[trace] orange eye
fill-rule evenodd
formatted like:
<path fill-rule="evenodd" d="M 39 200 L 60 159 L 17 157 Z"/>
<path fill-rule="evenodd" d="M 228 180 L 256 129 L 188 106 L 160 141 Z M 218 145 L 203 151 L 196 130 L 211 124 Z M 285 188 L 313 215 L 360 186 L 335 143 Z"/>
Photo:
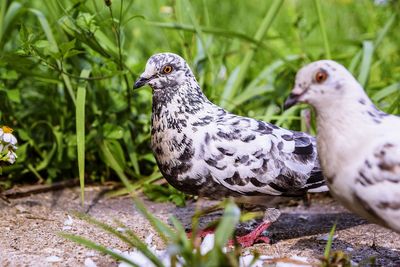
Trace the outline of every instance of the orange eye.
<path fill-rule="evenodd" d="M 162 73 L 167 74 L 171 73 L 173 69 L 173 67 L 169 65 L 167 65 L 163 67 L 162 72 Z"/>
<path fill-rule="evenodd" d="M 328 75 L 326 71 L 322 70 L 321 70 L 317 72 L 315 76 L 315 80 L 317 83 L 321 83 L 325 81 L 328 77 Z"/>

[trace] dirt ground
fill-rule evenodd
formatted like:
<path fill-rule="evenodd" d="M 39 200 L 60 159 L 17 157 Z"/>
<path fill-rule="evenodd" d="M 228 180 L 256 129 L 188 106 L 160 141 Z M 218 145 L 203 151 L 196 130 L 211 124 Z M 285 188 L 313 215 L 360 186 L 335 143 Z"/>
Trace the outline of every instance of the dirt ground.
<path fill-rule="evenodd" d="M 61 231 L 81 235 L 96 241 L 110 248 L 115 248 L 123 251 L 130 250 L 127 246 L 117 239 L 86 223 L 73 216 L 73 211 L 86 212 L 99 220 L 112 224 L 115 217 L 127 225 L 144 239 L 152 233 L 156 234 L 148 223 L 135 209 L 129 197 L 108 198 L 104 197 L 105 189 L 101 187 L 86 187 L 86 200 L 85 207 L 81 208 L 79 188 L 75 187 L 13 199 L 8 203 L 0 199 L 0 266 L 83 266 L 91 260 L 98 266 L 118 266 L 117 262 L 109 257 L 66 240 L 57 234 Z M 268 236 L 272 239 L 272 244 L 256 244 L 251 249 L 256 250 L 262 254 L 277 257 L 303 256 L 312 261 L 322 255 L 326 242 L 325 237 L 337 219 L 337 235 L 333 244 L 333 250 L 342 250 L 351 255 L 354 262 L 358 262 L 375 256 L 378 266 L 400 266 L 400 235 L 375 225 L 369 224 L 355 215 L 348 212 L 329 197 L 321 197 L 312 200 L 310 207 L 305 207 L 301 201 L 295 205 L 281 208 L 282 215 L 269 229 Z M 150 211 L 164 221 L 168 223 L 168 215 L 173 214 L 184 221 L 189 219 L 194 209 L 194 203 L 190 200 L 185 207 L 179 208 L 169 203 L 155 203 L 145 199 L 145 203 Z M 153 240 L 153 244 L 160 248 L 165 247 L 156 235 Z M 68 217 L 72 216 L 72 222 Z"/>

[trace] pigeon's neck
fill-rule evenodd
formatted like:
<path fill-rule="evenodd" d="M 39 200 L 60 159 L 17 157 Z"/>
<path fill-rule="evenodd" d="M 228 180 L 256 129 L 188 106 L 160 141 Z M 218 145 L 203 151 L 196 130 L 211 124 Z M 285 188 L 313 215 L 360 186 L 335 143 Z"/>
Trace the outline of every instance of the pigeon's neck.
<path fill-rule="evenodd" d="M 206 111 L 213 111 L 219 108 L 210 102 L 200 89 L 197 83 L 193 83 L 187 82 L 187 83 L 174 87 L 161 90 L 154 90 L 153 95 L 152 117 L 153 121 L 153 126 L 158 123 L 163 123 L 163 126 L 168 128 L 173 127 L 185 127 L 189 118 L 193 119 L 201 115 Z"/>
<path fill-rule="evenodd" d="M 358 99 L 343 99 L 332 100 L 333 103 L 328 104 L 324 107 L 317 108 L 318 146 L 319 154 L 321 154 L 321 163 L 328 177 L 334 175 L 340 166 L 344 166 L 363 153 L 365 146 L 365 142 L 374 138 L 379 133 L 378 128 L 385 118 L 387 114 L 377 109 L 375 106 L 364 93 Z M 364 142 L 359 141 L 364 139 Z"/>
<path fill-rule="evenodd" d="M 376 126 L 382 123 L 382 120 L 389 115 L 380 110 L 375 106 L 364 92 L 362 94 L 356 97 L 352 96 L 338 99 L 333 99 L 328 103 L 324 103 L 320 106 L 316 106 L 317 113 L 318 129 L 322 131 L 339 132 L 343 135 L 349 134 L 353 136 L 353 137 L 358 135 L 365 136 L 365 130 L 375 130 Z"/>

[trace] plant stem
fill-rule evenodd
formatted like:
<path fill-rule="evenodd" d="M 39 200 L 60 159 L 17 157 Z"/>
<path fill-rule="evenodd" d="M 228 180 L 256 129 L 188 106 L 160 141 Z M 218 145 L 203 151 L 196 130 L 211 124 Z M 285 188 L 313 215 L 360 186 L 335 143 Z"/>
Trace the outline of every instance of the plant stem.
<path fill-rule="evenodd" d="M 119 16 L 118 26 L 115 25 L 114 18 L 112 10 L 112 5 L 108 6 L 109 9 L 113 27 L 116 37 L 117 44 L 118 48 L 118 69 L 122 72 L 124 68 L 122 52 L 121 37 L 121 30 L 122 12 L 124 0 L 121 0 Z M 132 106 L 131 105 L 131 94 L 128 77 L 125 73 L 124 75 L 123 75 L 126 86 L 127 92 L 127 99 L 128 107 Z"/>
<path fill-rule="evenodd" d="M 327 59 L 331 59 L 331 54 L 329 45 L 329 41 L 327 35 L 323 17 L 322 12 L 320 0 L 314 0 L 315 5 L 317 10 L 318 17 L 321 31 L 324 44 L 325 51 L 325 55 Z"/>

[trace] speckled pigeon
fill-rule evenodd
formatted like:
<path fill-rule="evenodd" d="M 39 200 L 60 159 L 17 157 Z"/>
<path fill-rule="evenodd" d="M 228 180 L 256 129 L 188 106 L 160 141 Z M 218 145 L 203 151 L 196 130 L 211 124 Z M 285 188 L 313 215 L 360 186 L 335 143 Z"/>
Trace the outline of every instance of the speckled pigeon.
<path fill-rule="evenodd" d="M 298 102 L 308 103 L 316 109 L 318 134 L 317 143 L 320 159 L 329 188 L 334 197 L 350 210 L 373 222 L 400 232 L 400 118 L 383 112 L 373 104 L 361 86 L 348 70 L 336 62 L 329 60 L 322 60 L 310 64 L 304 67 L 297 73 L 295 85 L 290 96 L 285 103 L 286 108 Z"/>
<path fill-rule="evenodd" d="M 210 102 L 201 90 L 190 68 L 183 58 L 173 53 L 160 53 L 152 56 L 148 61 L 145 70 L 135 84 L 135 89 L 148 84 L 153 90 L 151 146 L 160 170 L 169 183 L 185 193 L 217 199 L 230 196 L 236 197 L 245 196 L 300 196 L 309 191 L 327 190 L 322 175 L 316 151 L 315 138 L 305 133 L 287 130 L 266 122 L 235 115 Z"/>

